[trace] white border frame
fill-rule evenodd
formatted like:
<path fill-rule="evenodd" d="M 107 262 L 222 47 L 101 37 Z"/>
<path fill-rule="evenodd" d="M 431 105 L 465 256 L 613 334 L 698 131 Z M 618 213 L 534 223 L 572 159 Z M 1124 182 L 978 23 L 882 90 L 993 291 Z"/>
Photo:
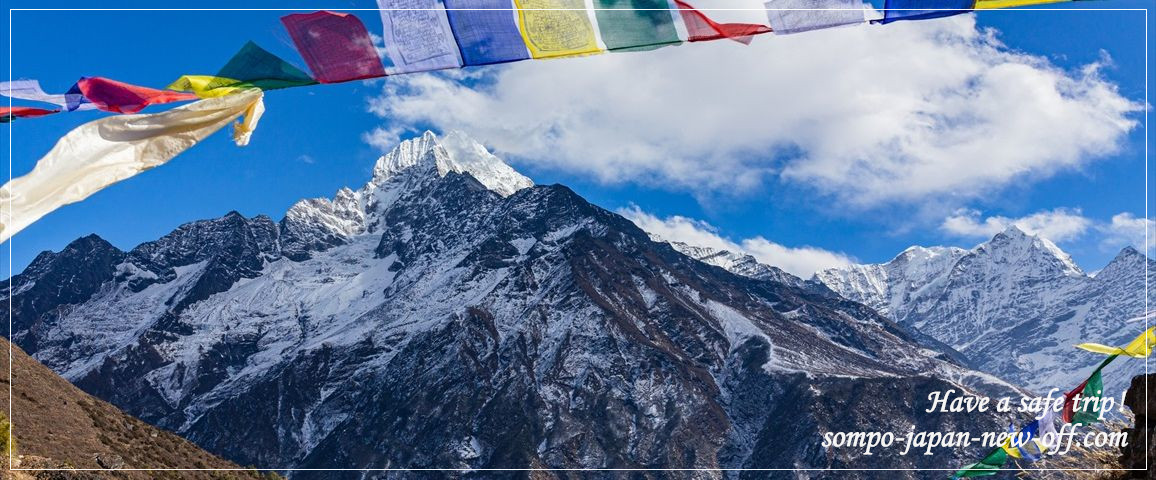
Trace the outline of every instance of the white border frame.
<path fill-rule="evenodd" d="M 281 469 L 247 468 L 216 469 L 210 468 L 128 468 L 110 469 L 88 468 L 56 468 L 48 469 L 10 468 L 15 459 L 10 452 L 8 471 L 243 471 L 272 472 L 276 473 L 292 471 L 349 471 L 368 472 L 372 471 L 455 472 L 547 472 L 551 471 L 568 472 L 682 472 L 699 471 L 704 472 L 751 471 L 758 472 L 781 471 L 785 472 L 874 471 L 933 471 L 956 472 L 964 467 L 946 468 L 665 468 L 648 469 L 642 468 L 442 468 L 286 468 Z M 1144 219 L 1149 221 L 1149 151 L 1148 118 L 1151 108 L 1148 102 L 1149 26 L 1148 8 L 1019 8 L 973 9 L 894 9 L 890 10 L 940 11 L 997 12 L 1064 11 L 1143 11 L 1145 20 L 1144 35 L 1144 150 Z M 9 69 L 8 81 L 12 80 L 12 51 L 13 45 L 12 12 L 17 11 L 261 11 L 306 12 L 318 10 L 349 11 L 379 11 L 382 9 L 349 8 L 327 9 L 272 8 L 9 8 L 8 22 L 9 34 Z M 1111 472 L 1147 471 L 1150 464 L 1148 443 L 1149 435 L 1145 435 L 1145 468 L 1033 468 L 1000 468 L 995 471 L 1080 471 Z M 8 404 L 9 435 L 8 444 L 12 444 L 15 427 L 12 414 L 13 392 L 12 342 L 9 338 L 8 366 L 9 379 Z M 1148 261 L 1144 265 L 1144 300 L 1145 330 L 1149 329 L 1152 317 L 1148 299 Z M 12 246 L 15 238 L 15 234 L 8 241 L 8 284 L 10 292 L 12 285 Z M 12 125 L 9 121 L 8 132 L 9 145 L 8 154 L 9 181 L 12 181 Z M 700 8 L 699 11 L 765 11 L 758 9 L 731 8 Z M 1145 356 L 1145 404 L 1148 403 L 1148 390 L 1149 358 Z M 1150 229 L 1145 226 L 1145 243 L 1140 252 L 1147 258 Z M 13 312 L 11 295 L 8 299 L 9 336 L 11 336 Z M 825 11 L 842 9 L 811 9 L 792 8 L 783 10 Z M 872 19 L 865 19 L 864 24 L 869 26 Z M 7 106 L 12 107 L 12 99 L 8 98 Z"/>

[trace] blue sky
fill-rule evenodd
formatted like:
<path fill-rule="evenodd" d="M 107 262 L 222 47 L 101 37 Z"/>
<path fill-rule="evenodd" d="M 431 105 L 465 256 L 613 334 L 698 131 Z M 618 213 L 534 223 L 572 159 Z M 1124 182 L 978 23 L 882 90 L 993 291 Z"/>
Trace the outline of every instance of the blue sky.
<path fill-rule="evenodd" d="M 976 14 L 977 31 L 997 35 L 995 51 L 1011 64 L 1077 81 L 1079 88 L 1102 89 L 1078 94 L 1070 109 L 1090 124 L 1054 138 L 1032 132 L 962 145 L 978 165 L 988 165 L 1021 149 L 1021 173 L 1007 177 L 997 170 L 968 182 L 943 181 L 937 187 L 911 187 L 929 177 L 890 172 L 895 185 L 847 182 L 840 163 L 853 154 L 833 147 L 832 127 L 800 124 L 840 125 L 822 114 L 856 112 L 863 95 L 834 96 L 833 101 L 764 111 L 735 121 L 779 123 L 804 141 L 759 143 L 760 130 L 736 125 L 734 141 L 725 133 L 695 141 L 693 132 L 642 133 L 648 115 L 675 119 L 711 109 L 749 109 L 751 99 L 715 93 L 667 100 L 663 111 L 641 102 L 629 117 L 641 123 L 612 126 L 639 144 L 597 136 L 597 126 L 576 123 L 568 143 L 528 145 L 480 127 L 465 114 L 470 108 L 534 104 L 560 94 L 560 112 L 584 97 L 549 91 L 554 85 L 516 96 L 492 90 L 517 87 L 518 76 L 597 72 L 599 80 L 618 90 L 646 74 L 629 69 L 696 68 L 693 49 L 719 53 L 756 80 L 767 74 L 765 96 L 778 105 L 792 97 L 822 99 L 821 92 L 805 92 L 812 84 L 834 89 L 859 84 L 870 94 L 882 83 L 907 80 L 859 76 L 844 83 L 807 82 L 878 70 L 849 58 L 823 65 L 821 42 L 861 41 L 850 28 L 785 37 L 762 36 L 751 46 L 694 44 L 644 53 L 603 55 L 617 59 L 569 59 L 466 70 L 471 76 L 417 74 L 383 80 L 275 91 L 267 94 L 267 112 L 249 147 L 237 149 L 224 134 L 215 136 L 167 164 L 56 211 L 17 235 L 2 255 L 17 273 L 41 250 L 58 250 L 79 236 L 95 232 L 124 250 L 155 238 L 188 221 L 221 216 L 231 210 L 278 219 L 297 199 L 332 195 L 340 186 L 361 186 L 384 146 L 425 129 L 461 128 L 490 146 L 538 183 L 564 183 L 598 205 L 656 223 L 656 228 L 688 227 L 750 249 L 771 261 L 786 255 L 818 253 L 865 262 L 883 262 L 911 244 L 974 246 L 996 226 L 1020 220 L 1055 233 L 1058 242 L 1086 270 L 1100 269 L 1126 242 L 1122 221 L 1144 216 L 1144 131 L 1140 125 L 1098 133 L 1095 116 L 1104 113 L 1105 95 L 1139 104 L 1145 95 L 1145 12 L 1005 11 Z M 289 61 L 303 65 L 277 18 L 286 12 L 90 11 L 11 11 L 11 78 L 38 78 L 47 91 L 63 91 L 81 76 L 104 76 L 140 85 L 163 86 L 182 74 L 213 73 L 248 39 Z M 22 175 L 65 132 L 103 113 L 77 112 L 11 123 L 12 175 Z M 897 49 L 895 38 L 930 38 L 945 31 L 962 38 L 975 29 L 948 18 L 930 26 L 871 26 L 871 45 Z M 928 56 L 992 50 L 988 39 L 965 39 L 908 61 L 957 65 L 960 71 L 978 67 L 992 79 L 1002 67 Z M 373 8 L 370 0 L 321 2 L 248 2 L 251 8 Z M 1110 0 L 1057 5 L 1063 7 L 1150 8 L 1153 2 Z M 663 148 L 640 149 L 665 138 L 678 138 L 679 159 Z M 413 99 L 441 101 L 447 112 L 415 111 Z M 999 100 L 998 89 L 974 91 L 976 105 Z M 373 33 L 382 30 L 375 12 L 356 12 Z M 1033 112 L 1012 99 L 1001 103 L 1010 115 Z M 1143 113 L 1119 106 L 1119 118 L 1142 123 Z M 687 75 L 687 81 L 717 89 L 721 80 Z M 810 54 L 806 72 L 784 49 Z M 9 1 L 9 8 L 46 8 L 45 2 Z M 158 7 L 156 3 L 109 2 L 104 7 Z M 869 116 L 845 129 L 856 133 L 880 118 Z M 937 115 L 971 118 L 973 105 Z M 853 161 L 877 162 L 875 144 Z M 923 138 L 908 146 L 916 152 L 937 146 Z M 463 90 L 446 95 L 430 87 L 449 83 Z M 759 44 L 775 42 L 778 54 L 770 59 Z M 516 128 L 523 118 L 513 111 L 501 114 Z M 540 153 L 568 147 L 575 153 L 552 156 Z M 52 8 L 86 6 L 81 2 L 54 2 Z M 760 239 L 787 251 L 764 251 Z M 959 173 L 943 173 L 963 178 L 970 174 L 965 161 Z M 467 105 L 476 89 L 487 98 Z M 209 4 L 197 7 L 237 8 L 239 4 Z M 943 136 L 959 131 L 954 123 L 943 127 Z M 582 120 L 559 115 L 561 126 Z M 1082 71 L 1098 64 L 1093 81 Z M 790 112 L 809 112 L 796 122 Z M 960 168 L 958 157 L 945 165 Z M 576 110 L 573 115 L 605 112 Z M 713 105 L 695 104 L 706 97 Z"/>

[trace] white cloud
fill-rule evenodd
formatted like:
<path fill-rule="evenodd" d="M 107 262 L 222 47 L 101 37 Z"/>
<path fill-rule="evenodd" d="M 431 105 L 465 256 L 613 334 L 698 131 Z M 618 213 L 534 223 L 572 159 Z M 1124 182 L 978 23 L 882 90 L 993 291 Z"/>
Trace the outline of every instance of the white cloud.
<path fill-rule="evenodd" d="M 969 209 L 959 210 L 944 220 L 940 227 L 945 232 L 961 237 L 989 238 L 1013 225 L 1030 234 L 1039 235 L 1055 242 L 1064 242 L 1080 237 L 1093 225 L 1093 221 L 1083 216 L 1079 209 L 1058 208 L 1053 210 L 1042 211 L 1019 218 L 1011 218 L 1003 216 L 990 216 L 983 219 L 980 211 Z"/>
<path fill-rule="evenodd" d="M 749 191 L 773 182 L 787 182 L 825 192 L 845 206 L 868 207 L 919 199 L 963 201 L 1015 183 L 1021 185 L 1117 151 L 1123 136 L 1137 125 L 1133 115 L 1142 106 L 1121 96 L 1098 72 L 1100 63 L 1075 72 L 1060 70 L 1044 58 L 1017 52 L 1001 44 L 991 31 L 977 28 L 972 14 L 945 19 L 843 28 L 783 37 L 761 36 L 748 48 L 732 42 L 709 42 L 640 53 L 619 53 L 572 59 L 523 62 L 451 73 L 391 77 L 369 108 L 389 123 L 365 138 L 377 145 L 390 145 L 411 125 L 463 130 L 513 159 L 612 182 L 639 182 L 705 194 Z"/>
<path fill-rule="evenodd" d="M 1130 213 L 1125 212 L 1113 216 L 1110 222 L 1099 227 L 1105 238 L 1100 245 L 1106 248 L 1121 248 L 1125 246 L 1131 246 L 1144 251 L 1151 255 L 1156 246 L 1156 222 L 1151 219 L 1139 218 Z"/>
<path fill-rule="evenodd" d="M 662 219 L 633 206 L 626 208 L 618 209 L 617 213 L 629 219 L 645 231 L 666 240 L 683 242 L 692 245 L 752 255 L 761 263 L 775 266 L 802 278 L 808 278 L 819 270 L 855 263 L 854 259 L 844 254 L 810 246 L 796 247 L 788 247 L 771 241 L 761 236 L 746 239 L 736 242 L 720 235 L 717 228 L 703 221 L 676 215 Z"/>

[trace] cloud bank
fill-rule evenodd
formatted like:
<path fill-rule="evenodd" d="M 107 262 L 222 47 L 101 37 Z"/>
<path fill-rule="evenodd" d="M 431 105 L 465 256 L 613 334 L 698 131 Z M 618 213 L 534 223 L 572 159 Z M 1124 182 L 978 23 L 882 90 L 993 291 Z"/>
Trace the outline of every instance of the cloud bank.
<path fill-rule="evenodd" d="M 1072 71 L 1060 70 L 1044 58 L 1015 51 L 999 43 L 992 31 L 978 28 L 971 14 L 944 19 L 836 29 L 791 36 L 757 38 L 749 48 L 730 42 L 710 42 L 641 53 L 607 54 L 585 58 L 515 63 L 505 67 L 473 69 L 440 74 L 393 76 L 369 108 L 389 122 L 366 136 L 367 141 L 384 148 L 395 144 L 408 126 L 463 130 L 512 159 L 569 173 L 587 175 L 607 183 L 632 182 L 707 195 L 752 191 L 781 181 L 817 191 L 848 208 L 869 208 L 922 199 L 951 200 L 958 205 L 1014 183 L 1030 182 L 1117 152 L 1143 106 L 1122 96 L 1099 72 L 1106 60 Z"/>

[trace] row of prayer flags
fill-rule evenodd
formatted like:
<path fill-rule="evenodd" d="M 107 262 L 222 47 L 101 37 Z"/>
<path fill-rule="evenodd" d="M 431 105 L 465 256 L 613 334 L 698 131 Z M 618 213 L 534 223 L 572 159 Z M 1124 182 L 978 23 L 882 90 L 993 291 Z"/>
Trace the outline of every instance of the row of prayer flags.
<path fill-rule="evenodd" d="M 373 43 L 371 35 L 356 16 L 325 11 L 284 16 L 282 21 L 316 80 L 322 83 L 333 83 L 392 75 L 526 60 L 590 55 L 608 51 L 641 51 L 682 43 L 675 11 L 679 12 L 687 41 L 702 41 L 729 38 L 748 44 L 751 36 L 771 32 L 772 28 L 759 24 L 717 23 L 681 0 L 592 0 L 593 9 L 586 8 L 586 0 L 377 0 L 383 27 L 385 66 Z M 173 88 L 195 89 L 195 78 L 189 77 L 186 82 Z M 859 22 L 863 21 L 861 0 L 837 0 L 843 2 L 858 2 Z M 806 28 L 817 28 L 812 21 Z"/>
<path fill-rule="evenodd" d="M 76 111 L 97 109 L 115 113 L 135 113 L 150 105 L 192 100 L 196 99 L 197 95 L 169 90 L 159 90 L 130 84 L 100 77 L 83 77 L 64 94 L 47 94 L 41 88 L 37 80 L 19 80 L 8 82 L 0 82 L 0 94 L 13 98 L 54 104 L 63 108 L 52 110 L 24 107 L 7 108 L 2 112 L 5 123 L 13 118 L 25 118 L 45 115 L 62 111 Z"/>
<path fill-rule="evenodd" d="M 365 26 L 355 15 L 325 11 L 287 15 L 281 19 L 313 76 L 249 42 L 215 75 L 184 75 L 164 90 L 149 89 L 97 77 L 80 81 L 63 94 L 46 94 L 35 79 L 3 83 L 0 92 L 8 97 L 55 104 L 59 109 L 7 109 L 0 118 L 5 121 L 67 111 L 98 109 L 118 113 L 134 113 L 149 105 L 226 95 L 250 88 L 266 90 L 374 78 L 382 76 L 535 59 L 588 55 L 609 51 L 643 51 L 682 43 L 726 39 L 748 44 L 753 36 L 768 33 L 789 34 L 866 22 L 863 0 L 767 0 L 764 4 L 768 25 L 753 23 L 719 23 L 682 0 L 376 0 L 382 18 L 386 63 Z M 881 23 L 955 15 L 976 8 L 998 8 L 1054 2 L 1063 0 L 886 0 Z"/>
<path fill-rule="evenodd" d="M 1075 388 L 1065 393 L 1061 413 L 1062 423 L 1087 425 L 1098 422 L 1102 412 L 1103 385 L 1102 370 L 1115 359 L 1122 355 L 1134 358 L 1147 358 L 1156 346 L 1156 327 L 1151 327 L 1123 347 L 1111 347 L 1094 343 L 1078 344 L 1078 348 L 1108 355 L 1096 368 L 1091 375 Z M 1021 429 L 1019 444 L 1014 444 L 1010 438 L 978 462 L 967 466 L 956 472 L 952 478 L 968 478 L 994 475 L 1002 468 L 1009 458 L 1037 461 L 1052 446 L 1045 443 L 1050 438 L 1054 439 L 1056 434 L 1054 409 L 1048 407 L 1042 416 Z M 1014 432 L 1010 425 L 1009 432 Z"/>

